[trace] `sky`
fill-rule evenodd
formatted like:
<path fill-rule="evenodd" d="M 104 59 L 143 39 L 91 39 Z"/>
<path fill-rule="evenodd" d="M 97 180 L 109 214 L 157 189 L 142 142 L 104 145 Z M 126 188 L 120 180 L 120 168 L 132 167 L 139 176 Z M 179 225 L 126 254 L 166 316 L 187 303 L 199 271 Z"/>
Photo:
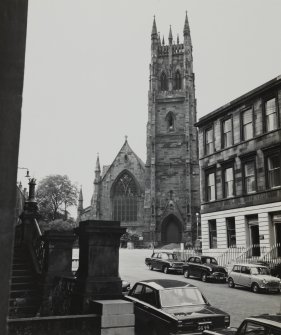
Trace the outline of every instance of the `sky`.
<path fill-rule="evenodd" d="M 128 144 L 145 163 L 146 155 L 146 137 L 151 31 L 154 14 L 156 18 L 157 29 L 167 43 L 170 24 L 175 41 L 178 33 L 182 43 L 185 14 L 187 10 L 191 33 L 197 104 L 197 113 L 199 118 L 245 93 L 281 74 L 281 45 L 280 41 L 281 23 L 281 1 L 276 0 L 113 0 L 29 0 L 28 18 L 20 148 L 18 166 L 28 168 L 32 177 L 39 181 L 47 175 L 56 174 L 68 175 L 72 182 L 82 185 L 84 198 L 84 207 L 89 205 L 92 194 L 96 157 L 99 152 L 101 165 L 109 165 L 114 159 L 128 135 Z M 27 188 L 27 181 L 24 170 L 18 169 L 18 180 Z"/>

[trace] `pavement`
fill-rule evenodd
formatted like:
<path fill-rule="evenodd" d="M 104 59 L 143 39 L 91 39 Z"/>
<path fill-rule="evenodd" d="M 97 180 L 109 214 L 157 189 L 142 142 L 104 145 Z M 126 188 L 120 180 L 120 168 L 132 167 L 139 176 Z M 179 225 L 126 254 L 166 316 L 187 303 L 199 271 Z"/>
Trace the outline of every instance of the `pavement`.
<path fill-rule="evenodd" d="M 119 254 L 119 272 L 122 279 L 130 282 L 132 287 L 136 281 L 147 279 L 168 278 L 189 282 L 198 287 L 210 303 L 214 306 L 229 313 L 231 317 L 231 327 L 238 327 L 245 318 L 250 316 L 268 313 L 271 314 L 281 313 L 281 294 L 255 294 L 246 289 L 240 288 L 230 289 L 226 283 L 205 283 L 200 280 L 190 278 L 186 279 L 182 275 L 176 274 L 167 274 L 157 271 L 150 271 L 144 262 L 145 257 L 151 256 L 153 250 L 145 249 L 120 249 Z"/>

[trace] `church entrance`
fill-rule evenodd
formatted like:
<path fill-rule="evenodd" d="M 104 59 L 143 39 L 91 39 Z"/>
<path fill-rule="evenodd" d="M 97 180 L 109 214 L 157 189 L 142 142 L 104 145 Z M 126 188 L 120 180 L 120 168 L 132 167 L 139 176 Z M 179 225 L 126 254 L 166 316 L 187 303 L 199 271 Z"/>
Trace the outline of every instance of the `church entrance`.
<path fill-rule="evenodd" d="M 161 238 L 162 242 L 167 243 L 178 243 L 182 242 L 182 233 L 181 224 L 177 217 L 173 215 L 169 215 L 169 216 L 165 218 L 162 224 L 161 234 Z"/>

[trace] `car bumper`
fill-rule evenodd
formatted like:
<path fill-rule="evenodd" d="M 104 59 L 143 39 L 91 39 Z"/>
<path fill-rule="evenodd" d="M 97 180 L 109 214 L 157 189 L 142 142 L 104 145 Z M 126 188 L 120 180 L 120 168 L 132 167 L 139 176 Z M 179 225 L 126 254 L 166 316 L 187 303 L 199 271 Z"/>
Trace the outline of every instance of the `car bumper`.
<path fill-rule="evenodd" d="M 260 290 L 267 293 L 278 293 L 280 292 L 280 288 L 278 287 L 261 287 L 260 285 Z"/>
<path fill-rule="evenodd" d="M 208 279 L 211 279 L 225 281 L 227 279 L 227 275 L 226 274 L 218 273 L 213 273 L 207 276 Z"/>
<path fill-rule="evenodd" d="M 174 267 L 169 267 L 168 270 L 171 271 L 182 273 L 183 273 L 183 269 L 182 268 Z"/>

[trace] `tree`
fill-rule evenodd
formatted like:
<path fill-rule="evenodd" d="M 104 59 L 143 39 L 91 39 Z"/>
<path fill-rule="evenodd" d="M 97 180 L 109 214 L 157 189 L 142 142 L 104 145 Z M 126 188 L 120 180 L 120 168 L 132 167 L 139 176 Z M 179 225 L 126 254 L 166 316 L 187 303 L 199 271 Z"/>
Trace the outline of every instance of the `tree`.
<path fill-rule="evenodd" d="M 78 194 L 78 189 L 76 185 L 71 182 L 67 175 L 49 175 L 39 182 L 36 195 L 39 207 L 39 211 L 42 216 L 42 218 L 49 221 L 64 218 L 66 221 L 68 213 L 67 208 L 73 206 L 77 204 Z"/>

